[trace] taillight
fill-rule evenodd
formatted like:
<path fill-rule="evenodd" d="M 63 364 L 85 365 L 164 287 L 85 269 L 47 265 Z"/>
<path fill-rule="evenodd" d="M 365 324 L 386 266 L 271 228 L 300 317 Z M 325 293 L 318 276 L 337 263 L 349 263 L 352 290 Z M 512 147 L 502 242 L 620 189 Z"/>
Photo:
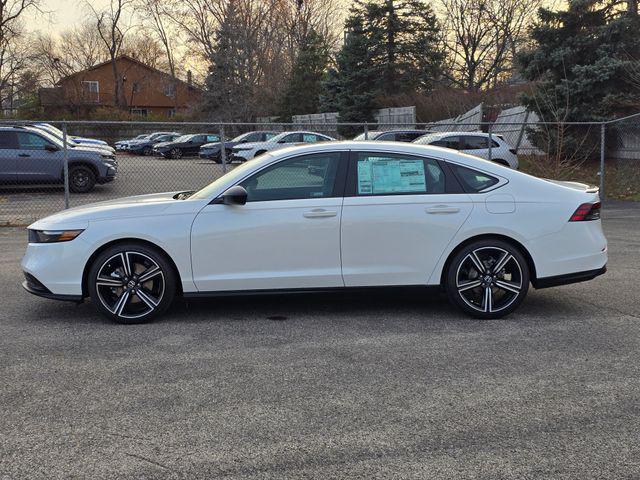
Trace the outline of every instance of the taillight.
<path fill-rule="evenodd" d="M 595 203 L 585 203 L 580 205 L 573 214 L 570 218 L 570 222 L 599 220 L 600 218 L 601 202 L 597 202 Z"/>

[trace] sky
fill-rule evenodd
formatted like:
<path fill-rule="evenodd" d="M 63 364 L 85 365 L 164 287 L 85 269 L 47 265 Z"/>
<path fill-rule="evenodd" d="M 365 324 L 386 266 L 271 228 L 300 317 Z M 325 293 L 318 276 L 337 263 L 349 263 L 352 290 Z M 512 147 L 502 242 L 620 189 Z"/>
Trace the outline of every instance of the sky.
<path fill-rule="evenodd" d="M 43 0 L 42 5 L 42 9 L 50 14 L 44 15 L 39 13 L 31 12 L 30 16 L 25 23 L 29 30 L 37 30 L 59 32 L 72 27 L 77 24 L 82 22 L 87 13 L 86 5 L 83 0 Z M 109 0 L 89 0 L 97 10 L 109 4 Z"/>

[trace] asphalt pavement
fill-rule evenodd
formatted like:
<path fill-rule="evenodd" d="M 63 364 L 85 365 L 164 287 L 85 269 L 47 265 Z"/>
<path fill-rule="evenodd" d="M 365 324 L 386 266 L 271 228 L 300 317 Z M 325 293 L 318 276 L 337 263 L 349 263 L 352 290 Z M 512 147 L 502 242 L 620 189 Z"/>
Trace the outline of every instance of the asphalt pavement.
<path fill-rule="evenodd" d="M 567 479 L 640 479 L 640 211 L 639 204 L 607 202 L 604 212 L 605 229 L 610 245 L 609 272 L 591 282 L 537 291 L 532 289 L 522 308 L 504 320 L 482 321 L 465 318 L 436 291 L 410 291 L 278 296 L 180 301 L 158 323 L 122 327 L 98 317 L 89 303 L 77 305 L 39 299 L 22 291 L 19 261 L 27 242 L 24 229 L 0 228 L 0 478 L 264 478 Z"/>

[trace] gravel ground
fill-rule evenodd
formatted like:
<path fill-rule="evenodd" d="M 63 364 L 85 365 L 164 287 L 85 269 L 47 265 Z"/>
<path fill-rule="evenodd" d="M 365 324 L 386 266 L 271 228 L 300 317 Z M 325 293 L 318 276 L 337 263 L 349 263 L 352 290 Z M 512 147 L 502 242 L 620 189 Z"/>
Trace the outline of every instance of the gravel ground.
<path fill-rule="evenodd" d="M 606 204 L 605 227 L 610 244 L 609 273 L 591 282 L 531 292 L 521 309 L 503 321 L 476 321 L 461 316 L 440 294 L 420 291 L 240 298 L 179 302 L 159 323 L 121 327 L 96 316 L 90 304 L 76 305 L 43 300 L 21 291 L 19 261 L 26 243 L 23 229 L 0 228 L 0 288 L 2 292 L 0 323 L 0 478 L 263 478 L 570 479 L 640 478 L 640 308 L 636 278 L 640 275 L 640 204 Z"/>

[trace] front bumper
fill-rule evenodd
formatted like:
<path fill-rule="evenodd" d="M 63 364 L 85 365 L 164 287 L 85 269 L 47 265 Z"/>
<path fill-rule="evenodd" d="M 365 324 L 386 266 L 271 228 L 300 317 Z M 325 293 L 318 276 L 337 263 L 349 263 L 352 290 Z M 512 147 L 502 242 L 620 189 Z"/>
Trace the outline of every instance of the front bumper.
<path fill-rule="evenodd" d="M 25 272 L 26 280 L 22 283 L 22 287 L 28 292 L 32 294 L 44 298 L 64 301 L 83 302 L 83 295 L 76 295 L 54 294 L 33 276 Z"/>

